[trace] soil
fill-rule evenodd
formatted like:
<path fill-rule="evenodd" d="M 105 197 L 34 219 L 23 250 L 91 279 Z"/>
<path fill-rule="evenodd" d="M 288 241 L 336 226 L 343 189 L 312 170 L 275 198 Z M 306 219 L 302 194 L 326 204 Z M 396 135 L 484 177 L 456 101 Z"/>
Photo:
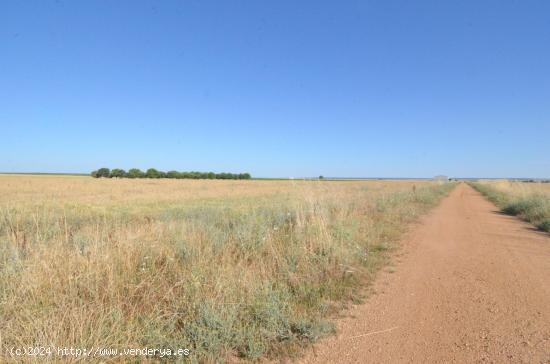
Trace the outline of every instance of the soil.
<path fill-rule="evenodd" d="M 412 227 L 404 237 L 391 266 L 380 273 L 372 287 L 374 293 L 362 304 L 351 308 L 344 319 L 337 320 L 337 334 L 319 342 L 298 362 L 305 363 L 550 363 L 550 235 L 539 231 L 516 218 L 502 214 L 479 193 L 465 183 L 461 183 L 439 205 Z"/>

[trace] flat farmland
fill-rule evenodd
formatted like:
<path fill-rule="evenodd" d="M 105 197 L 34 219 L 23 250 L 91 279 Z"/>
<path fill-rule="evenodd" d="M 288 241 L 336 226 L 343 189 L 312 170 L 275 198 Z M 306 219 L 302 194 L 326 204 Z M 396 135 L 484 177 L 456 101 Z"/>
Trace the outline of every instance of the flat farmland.
<path fill-rule="evenodd" d="M 295 356 L 304 347 L 333 332 L 333 316 L 349 303 L 362 301 L 366 291 L 358 288 L 371 281 L 374 273 L 386 262 L 388 254 L 410 222 L 436 204 L 455 185 L 421 181 L 248 181 L 90 178 L 77 176 L 0 175 L 0 342 L 4 348 L 30 345 L 87 348 L 188 348 L 191 354 L 184 360 L 192 362 L 212 362 Z M 120 358 L 103 357 L 103 361 L 124 361 Z"/>

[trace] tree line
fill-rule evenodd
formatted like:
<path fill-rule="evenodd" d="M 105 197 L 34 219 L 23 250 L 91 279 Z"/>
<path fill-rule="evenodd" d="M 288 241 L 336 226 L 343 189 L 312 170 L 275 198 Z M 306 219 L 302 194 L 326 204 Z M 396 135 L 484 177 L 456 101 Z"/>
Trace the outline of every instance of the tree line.
<path fill-rule="evenodd" d="M 122 169 L 117 169 L 101 168 L 91 172 L 91 176 L 95 178 L 160 178 L 185 179 L 231 179 L 236 180 L 251 179 L 251 175 L 248 173 L 241 173 L 237 174 L 233 173 L 197 172 L 196 171 L 186 172 L 174 171 L 174 170 L 166 172 L 161 171 L 151 168 L 144 172 L 139 169 L 135 168 L 126 171 Z"/>

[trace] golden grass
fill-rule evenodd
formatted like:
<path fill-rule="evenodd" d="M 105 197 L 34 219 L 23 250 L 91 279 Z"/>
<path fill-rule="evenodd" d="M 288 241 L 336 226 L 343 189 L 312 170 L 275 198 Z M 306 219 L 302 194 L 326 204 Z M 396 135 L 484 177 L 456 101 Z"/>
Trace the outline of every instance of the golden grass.
<path fill-rule="evenodd" d="M 505 180 L 488 180 L 479 182 L 480 183 L 489 185 L 497 190 L 516 197 L 525 197 L 536 194 L 540 194 L 550 196 L 550 183 L 530 182 L 525 182 Z"/>
<path fill-rule="evenodd" d="M 0 176 L 0 340 L 3 361 L 12 360 L 4 349 L 33 345 L 67 347 L 142 348 L 188 348 L 192 351 L 186 362 L 213 362 L 254 359 L 293 354 L 299 348 L 331 331 L 330 315 L 347 302 L 361 298 L 361 290 L 356 290 L 384 261 L 386 251 L 396 240 L 406 223 L 431 206 L 453 186 L 422 182 L 389 182 L 161 180 L 97 179 L 65 176 Z M 137 361 L 130 357 L 103 357 L 104 362 Z M 87 361 L 80 358 L 51 358 L 52 362 Z"/>
<path fill-rule="evenodd" d="M 550 183 L 530 182 L 520 182 L 504 180 L 487 180 L 471 184 L 477 189 L 489 198 L 493 202 L 505 212 L 511 215 L 516 215 L 532 223 L 540 229 L 544 231 L 550 231 Z"/>

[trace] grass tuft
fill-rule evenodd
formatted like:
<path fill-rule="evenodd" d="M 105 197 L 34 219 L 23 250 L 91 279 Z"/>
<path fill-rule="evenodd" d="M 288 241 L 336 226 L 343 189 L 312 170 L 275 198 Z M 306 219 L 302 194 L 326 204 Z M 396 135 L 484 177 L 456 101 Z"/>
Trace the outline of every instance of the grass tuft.
<path fill-rule="evenodd" d="M 550 219 L 545 219 L 536 226 L 541 230 L 548 232 L 550 232 Z"/>

